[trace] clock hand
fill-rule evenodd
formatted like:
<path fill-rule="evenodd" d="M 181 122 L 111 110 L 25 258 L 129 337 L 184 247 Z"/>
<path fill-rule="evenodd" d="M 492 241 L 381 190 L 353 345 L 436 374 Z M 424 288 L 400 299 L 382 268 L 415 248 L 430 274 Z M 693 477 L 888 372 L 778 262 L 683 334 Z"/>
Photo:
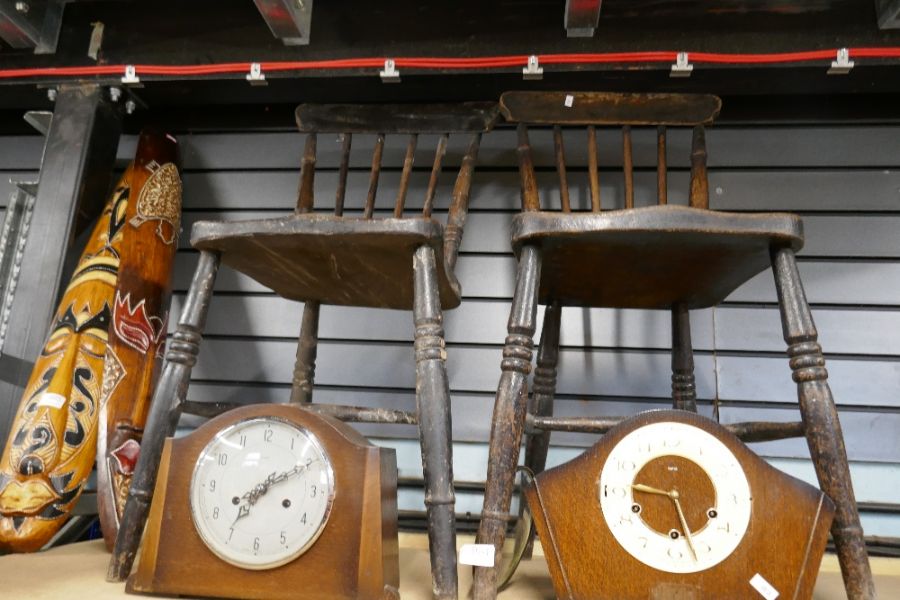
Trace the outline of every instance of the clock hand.
<path fill-rule="evenodd" d="M 232 527 L 242 518 L 249 515 L 251 506 L 255 505 L 259 498 L 267 493 L 268 489 L 273 485 L 285 480 L 294 475 L 302 474 L 312 463 L 307 464 L 297 464 L 291 469 L 276 475 L 273 471 L 264 481 L 256 485 L 249 491 L 245 493 L 240 497 L 242 501 L 246 501 L 246 504 L 241 504 L 239 508 L 239 513 L 232 525 Z"/>
<path fill-rule="evenodd" d="M 687 543 L 695 561 L 699 560 L 693 543 L 692 536 L 690 531 L 680 504 L 679 498 L 680 496 L 677 490 L 673 489 L 669 494 L 669 496 L 673 501 L 686 538 Z"/>
<path fill-rule="evenodd" d="M 663 495 L 671 497 L 671 493 L 663 490 L 642 484 L 632 484 L 631 487 L 635 490 L 641 492 L 651 493 L 652 494 Z"/>
<path fill-rule="evenodd" d="M 232 529 L 236 523 L 242 518 L 249 515 L 250 509 L 250 504 L 245 504 L 247 505 L 242 504 L 239 508 L 239 513 L 234 521 L 231 526 Z"/>

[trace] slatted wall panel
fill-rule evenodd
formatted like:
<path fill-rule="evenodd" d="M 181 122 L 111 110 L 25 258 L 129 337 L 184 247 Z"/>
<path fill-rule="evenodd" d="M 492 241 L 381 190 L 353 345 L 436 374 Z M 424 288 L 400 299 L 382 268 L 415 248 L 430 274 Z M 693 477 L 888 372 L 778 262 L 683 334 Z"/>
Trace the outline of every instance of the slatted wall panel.
<path fill-rule="evenodd" d="M 803 215 L 808 238 L 799 263 L 819 330 L 840 412 L 867 535 L 900 537 L 900 517 L 883 504 L 900 509 L 900 263 L 900 127 L 820 127 L 712 128 L 708 133 L 711 207 L 738 211 L 791 210 Z M 482 503 L 477 489 L 486 471 L 486 444 L 515 267 L 508 243 L 508 222 L 520 205 L 514 130 L 502 129 L 484 137 L 458 269 L 465 299 L 461 307 L 445 315 L 453 406 L 456 480 L 468 483 L 458 493 L 458 512 L 477 514 Z M 703 413 L 710 414 L 716 396 L 724 423 L 752 419 L 797 420 L 796 393 L 785 358 L 772 275 L 766 271 L 735 292 L 723 307 L 692 313 L 697 383 Z M 565 309 L 563 316 L 557 414 L 623 415 L 668 404 L 670 331 L 668 312 Z M 176 262 L 174 310 L 177 314 L 198 257 L 187 242 L 190 225 L 197 220 L 254 218 L 290 213 L 295 201 L 303 136 L 290 132 L 183 135 L 185 230 Z M 224 268 L 220 274 L 190 398 L 205 401 L 286 401 L 303 305 L 278 298 L 247 278 Z M 399 311 L 322 307 L 315 401 L 414 409 L 413 328 L 411 314 Z M 401 475 L 410 483 L 401 490 L 401 509 L 421 511 L 421 465 L 414 427 L 367 426 L 364 432 L 397 449 Z M 599 130 L 603 208 L 622 207 L 622 184 L 619 132 Z M 655 204 L 655 137 L 652 131 L 634 130 L 636 205 Z M 690 132 L 671 131 L 669 141 L 669 202 L 687 204 Z M 35 169 L 41 152 L 31 139 L 0 138 L 0 197 L 5 203 L 8 172 Z M 759 444 L 756 450 L 781 468 L 806 480 L 815 480 L 803 440 Z M 577 207 L 588 208 L 587 157 L 581 131 L 565 131 L 572 201 Z M 361 209 L 367 187 L 372 139 L 356 135 L 347 195 L 348 214 Z M 316 206 L 328 211 L 337 178 L 338 143 L 320 135 Z M 377 207 L 383 216 L 390 212 L 403 160 L 403 140 L 388 138 Z M 532 133 L 539 184 L 545 202 L 558 207 L 550 131 Z M 420 206 L 436 138 L 422 136 L 408 205 L 412 212 Z M 464 140 L 454 139 L 446 156 L 436 216 L 443 219 Z M 551 464 L 576 456 L 595 437 L 554 433 Z M 125 138 L 118 153 L 123 160 L 133 152 L 134 140 Z M 198 421 L 185 417 L 185 428 Z"/>

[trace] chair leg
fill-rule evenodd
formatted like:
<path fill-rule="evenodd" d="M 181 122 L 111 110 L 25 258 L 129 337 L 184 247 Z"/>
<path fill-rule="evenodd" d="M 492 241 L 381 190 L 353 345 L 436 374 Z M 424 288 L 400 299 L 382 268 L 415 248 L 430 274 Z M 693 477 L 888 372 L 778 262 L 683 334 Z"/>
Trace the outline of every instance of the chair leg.
<path fill-rule="evenodd" d="M 425 485 L 425 501 L 427 514 L 434 598 L 457 599 L 458 584 L 457 575 L 455 520 L 455 499 L 453 487 L 450 400 L 449 385 L 445 365 L 446 354 L 434 250 L 430 247 L 422 246 L 415 253 L 413 262 L 414 272 L 414 308 L 417 410 Z"/>
<path fill-rule="evenodd" d="M 316 301 L 305 301 L 295 362 L 290 399 L 290 402 L 303 404 L 312 402 L 317 350 L 320 303 Z"/>
<path fill-rule="evenodd" d="M 535 371 L 533 376 L 532 391 L 528 413 L 543 416 L 552 416 L 554 399 L 556 389 L 561 317 L 561 307 L 557 302 L 545 308 L 544 318 Z M 551 430 L 526 435 L 525 452 L 525 466 L 535 474 L 542 472 L 545 468 L 550 442 Z M 534 533 L 533 528 L 523 555 L 523 559 L 531 558 L 533 553 Z M 520 496 L 519 519 L 524 515 L 525 505 L 524 496 Z"/>
<path fill-rule="evenodd" d="M 173 434 L 181 413 L 181 408 L 186 397 L 192 368 L 196 363 L 209 304 L 212 294 L 220 259 L 219 253 L 202 251 L 178 324 L 169 344 L 162 373 L 156 387 L 151 403 L 138 461 L 123 513 L 107 574 L 108 581 L 123 581 L 130 573 L 140 542 L 153 493 L 165 438 Z"/>
<path fill-rule="evenodd" d="M 531 369 L 533 338 L 536 327 L 537 296 L 540 273 L 540 250 L 533 246 L 524 246 L 519 258 L 515 295 L 513 299 L 501 366 L 501 375 L 494 407 L 485 494 L 477 540 L 478 544 L 493 544 L 495 551 L 495 568 L 479 567 L 474 568 L 474 597 L 479 600 L 496 597 L 497 572 L 508 521 L 511 498 L 527 407 L 527 379 Z"/>
<path fill-rule="evenodd" d="M 692 348 L 689 311 L 685 306 L 679 304 L 672 307 L 672 396 L 674 408 L 693 412 L 697 412 L 693 353 Z"/>
<path fill-rule="evenodd" d="M 875 598 L 875 591 L 850 475 L 849 467 L 838 415 L 827 379 L 824 356 L 817 340 L 817 333 L 802 285 L 793 250 L 780 249 L 773 252 L 773 266 L 780 307 L 784 338 L 787 343 L 793 380 L 797 383 L 800 408 L 810 452 L 822 490 L 835 502 L 836 510 L 831 531 L 836 547 L 848 597 L 852 600 Z"/>
<path fill-rule="evenodd" d="M 547 307 L 544 314 L 543 327 L 538 351 L 537 362 L 533 378 L 531 405 L 528 409 L 530 413 L 541 416 L 552 416 L 554 399 L 556 388 L 561 318 L 561 308 L 559 304 L 554 304 Z M 550 430 L 528 435 L 526 439 L 525 465 L 536 474 L 544 470 L 550 441 Z"/>

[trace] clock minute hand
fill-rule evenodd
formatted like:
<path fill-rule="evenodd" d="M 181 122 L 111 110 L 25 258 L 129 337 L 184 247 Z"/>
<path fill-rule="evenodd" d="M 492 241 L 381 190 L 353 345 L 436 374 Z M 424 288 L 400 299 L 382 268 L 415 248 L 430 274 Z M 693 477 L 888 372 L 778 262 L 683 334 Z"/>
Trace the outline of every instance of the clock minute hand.
<path fill-rule="evenodd" d="M 697 561 L 698 557 L 693 543 L 692 536 L 685 518 L 679 499 L 680 495 L 674 488 L 669 494 L 669 496 L 673 501 L 686 538 L 687 543 L 695 561 Z"/>

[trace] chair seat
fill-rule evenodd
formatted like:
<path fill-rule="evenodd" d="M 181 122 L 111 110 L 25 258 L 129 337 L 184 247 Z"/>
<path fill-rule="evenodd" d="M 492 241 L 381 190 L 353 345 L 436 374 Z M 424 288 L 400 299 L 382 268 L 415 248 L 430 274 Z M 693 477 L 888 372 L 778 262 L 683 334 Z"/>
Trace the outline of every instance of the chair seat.
<path fill-rule="evenodd" d="M 703 308 L 718 304 L 739 286 L 769 266 L 771 248 L 787 247 L 798 250 L 803 246 L 802 222 L 796 215 L 781 213 L 748 214 L 719 212 L 678 206 L 664 205 L 596 213 L 526 212 L 515 216 L 512 228 L 513 246 L 517 254 L 525 244 L 536 244 L 542 249 L 542 262 L 539 301 L 545 305 L 555 301 L 572 306 L 670 309 L 674 304 L 683 304 L 688 308 Z"/>
<path fill-rule="evenodd" d="M 362 219 L 319 214 L 303 214 L 278 218 L 235 222 L 213 221 L 198 221 L 192 229 L 191 243 L 196 249 L 219 251 L 223 263 L 267 286 L 282 297 L 300 301 L 316 300 L 326 304 L 411 310 L 413 306 L 413 256 L 417 248 L 426 245 L 434 248 L 438 275 L 438 284 L 442 308 L 453 308 L 460 304 L 460 287 L 454 275 L 448 271 L 443 259 L 443 232 L 441 224 L 434 219 L 414 218 Z"/>

